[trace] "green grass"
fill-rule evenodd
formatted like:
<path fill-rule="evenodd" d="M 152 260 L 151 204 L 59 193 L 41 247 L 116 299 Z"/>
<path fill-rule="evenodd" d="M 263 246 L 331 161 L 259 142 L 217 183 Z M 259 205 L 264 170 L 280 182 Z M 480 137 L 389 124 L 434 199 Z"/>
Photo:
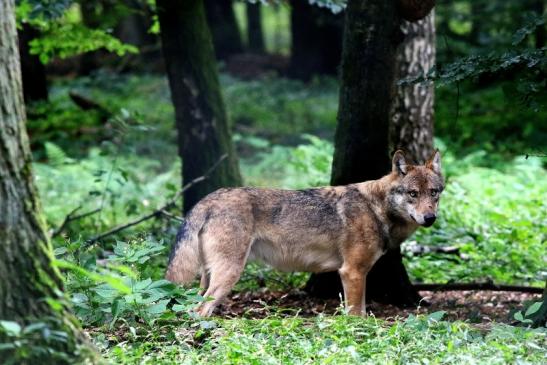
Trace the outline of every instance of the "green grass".
<path fill-rule="evenodd" d="M 293 318 L 269 318 L 262 320 L 235 319 L 231 320 L 217 319 L 203 323 L 199 323 L 169 326 L 160 334 L 150 334 L 143 337 L 114 344 L 104 354 L 114 363 L 168 364 L 172 363 L 195 364 L 352 364 L 358 363 L 377 364 L 420 364 L 441 363 L 445 364 L 478 363 L 498 364 L 517 363 L 543 363 L 547 355 L 546 330 L 530 330 L 503 325 L 495 325 L 485 330 L 480 330 L 462 322 L 445 322 L 437 319 L 443 315 L 438 312 L 427 316 L 412 317 L 392 323 L 369 317 L 365 319 L 346 316 L 319 316 L 311 319 Z"/>

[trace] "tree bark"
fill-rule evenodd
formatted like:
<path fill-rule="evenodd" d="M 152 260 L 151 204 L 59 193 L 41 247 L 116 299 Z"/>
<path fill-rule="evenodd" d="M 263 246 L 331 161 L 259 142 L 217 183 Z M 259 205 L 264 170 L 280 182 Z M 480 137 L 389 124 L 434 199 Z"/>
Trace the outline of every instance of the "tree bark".
<path fill-rule="evenodd" d="M 255 3 L 255 4 L 247 2 L 246 4 L 247 26 L 248 43 L 248 47 L 249 51 L 257 53 L 263 53 L 265 49 L 264 45 L 264 41 L 262 25 L 261 14 L 261 3 Z"/>
<path fill-rule="evenodd" d="M 49 320 L 55 328 L 66 332 L 68 336 L 67 342 L 57 349 L 67 353 L 74 358 L 77 349 L 83 340 L 78 323 L 70 313 L 66 298 L 61 294 L 62 281 L 59 273 L 51 261 L 53 255 L 44 224 L 31 170 L 31 156 L 28 138 L 25 127 L 25 115 L 22 91 L 21 72 L 17 42 L 13 0 L 0 0 L 0 202 L 0 273 L 0 319 L 27 324 L 37 320 L 44 322 Z M 45 357 L 40 360 L 47 363 L 50 359 Z M 5 340 L 0 332 L 0 343 Z"/>
<path fill-rule="evenodd" d="M 424 163 L 433 154 L 434 100 L 434 88 L 432 83 L 426 84 L 397 85 L 397 92 L 393 102 L 390 132 L 390 140 L 391 152 L 401 148 L 406 155 L 417 163 Z M 402 21 L 401 30 L 405 36 L 403 43 L 399 47 L 396 59 L 398 79 L 425 74 L 435 65 L 435 19 L 433 11 L 426 18 L 414 23 Z"/>
<path fill-rule="evenodd" d="M 434 42 L 426 47 L 423 42 L 431 42 L 434 38 L 425 36 L 426 29 L 419 31 L 420 27 L 432 27 L 432 18 L 422 21 L 416 26 L 400 20 L 391 1 L 371 0 L 349 0 L 346 12 L 346 24 L 344 36 L 344 49 L 342 59 L 342 80 L 331 182 L 332 185 L 341 185 L 379 178 L 390 171 L 390 146 L 402 146 L 421 158 L 424 153 L 422 148 L 432 151 L 432 95 L 427 93 L 433 89 L 398 88 L 396 98 L 394 94 L 396 76 L 404 77 L 410 72 L 416 72 L 419 62 L 434 52 Z M 414 305 L 422 299 L 412 285 L 402 261 L 400 249 L 387 252 L 375 265 L 367 277 L 367 299 L 402 306 Z M 343 290 L 337 273 L 313 274 L 305 289 L 313 295 L 324 297 L 337 297 Z M 399 45 L 403 35 L 407 35 L 403 43 Z M 427 101 L 426 107 L 420 104 Z M 427 122 L 421 120 L 425 115 Z M 424 132 L 420 128 L 429 128 Z M 404 122 L 411 123 L 408 127 Z"/>
<path fill-rule="evenodd" d="M 232 4 L 232 0 L 204 0 L 207 20 L 212 36 L 215 51 L 218 59 L 225 60 L 232 55 L 243 52 L 243 46 L 239 29 L 236 20 Z"/>
<path fill-rule="evenodd" d="M 338 123 L 335 135 L 335 149 L 332 168 L 331 185 L 342 185 L 379 178 L 389 172 L 391 164 L 389 153 L 389 132 L 391 101 L 393 96 L 395 76 L 395 60 L 399 19 L 393 1 L 369 0 L 350 0 L 347 5 L 343 55 L 341 68 L 342 72 L 338 117 Z"/>
<path fill-rule="evenodd" d="M 39 31 L 27 23 L 23 23 L 22 28 L 18 31 L 19 49 L 21 60 L 22 79 L 24 99 L 25 103 L 36 101 L 48 100 L 48 92 L 45 67 L 42 63 L 37 55 L 30 54 L 30 42 L 39 36 Z"/>
<path fill-rule="evenodd" d="M 309 4 L 308 0 L 291 0 L 291 54 L 288 72 L 290 77 L 306 81 L 310 80 L 314 75 L 323 74 L 336 75 L 341 58 L 342 48 L 343 14 L 333 14 L 330 10 Z"/>
<path fill-rule="evenodd" d="M 211 37 L 205 17 L 203 0 L 157 0 L 162 45 L 175 113 L 179 144 L 179 153 L 183 162 L 182 176 L 184 181 L 189 181 L 204 174 L 223 154 L 228 154 L 228 159 L 212 172 L 208 179 L 185 192 L 184 197 L 184 212 L 188 211 L 194 204 L 207 194 L 221 187 L 241 185 L 241 179 L 237 159 L 228 126 L 227 116 L 219 84 Z"/>

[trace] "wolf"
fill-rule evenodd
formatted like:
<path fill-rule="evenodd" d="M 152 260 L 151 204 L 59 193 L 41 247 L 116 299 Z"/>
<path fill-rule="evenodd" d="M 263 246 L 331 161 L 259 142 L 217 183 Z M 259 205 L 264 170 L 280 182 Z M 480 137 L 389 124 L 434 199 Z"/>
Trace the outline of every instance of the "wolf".
<path fill-rule="evenodd" d="M 289 271 L 323 272 L 338 271 L 342 280 L 345 304 L 350 315 L 366 315 L 365 307 L 366 277 L 373 265 L 387 250 L 398 246 L 420 226 L 430 227 L 436 219 L 440 196 L 444 188 L 444 179 L 441 172 L 441 157 L 438 150 L 422 165 L 414 165 L 408 162 L 401 150 L 394 152 L 391 173 L 379 179 L 342 186 L 331 186 L 301 190 L 264 189 L 260 188 L 222 188 L 206 196 L 193 207 L 180 229 L 171 252 L 165 278 L 177 284 L 190 284 L 200 272 L 202 293 L 209 301 L 203 302 L 195 309 L 200 316 L 210 316 L 216 307 L 233 288 L 249 260 L 260 260 L 280 270 Z"/>

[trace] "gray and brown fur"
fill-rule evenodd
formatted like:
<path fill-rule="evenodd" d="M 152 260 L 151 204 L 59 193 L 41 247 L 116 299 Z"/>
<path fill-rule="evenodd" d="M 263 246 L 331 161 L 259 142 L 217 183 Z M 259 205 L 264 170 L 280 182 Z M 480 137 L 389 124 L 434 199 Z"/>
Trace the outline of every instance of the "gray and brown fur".
<path fill-rule="evenodd" d="M 283 271 L 324 272 L 338 270 L 342 279 L 345 301 L 350 314 L 365 314 L 365 286 L 367 273 L 388 248 L 399 245 L 420 226 L 430 226 L 435 219 L 440 195 L 444 187 L 440 157 L 438 150 L 425 165 L 410 165 L 400 150 L 394 154 L 392 172 L 381 179 L 343 186 L 326 187 L 304 190 L 292 190 L 245 188 L 220 189 L 208 195 L 193 208 L 182 226 L 170 256 L 166 278 L 176 283 L 185 284 L 192 281 L 201 272 L 201 285 L 205 297 L 213 297 L 210 301 L 203 302 L 196 310 L 201 316 L 209 316 L 222 299 L 228 294 L 239 279 L 248 259 L 257 259 Z"/>

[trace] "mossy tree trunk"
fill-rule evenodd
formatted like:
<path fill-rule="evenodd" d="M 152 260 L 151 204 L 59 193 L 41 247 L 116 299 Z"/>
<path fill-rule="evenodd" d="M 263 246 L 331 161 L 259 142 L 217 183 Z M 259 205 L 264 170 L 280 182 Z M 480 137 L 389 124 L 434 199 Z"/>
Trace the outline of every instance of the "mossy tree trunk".
<path fill-rule="evenodd" d="M 176 123 L 179 139 L 179 153 L 183 162 L 183 183 L 203 175 L 223 154 L 228 154 L 228 159 L 219 165 L 206 180 L 196 185 L 184 194 L 184 211 L 186 212 L 198 201 L 207 194 L 221 187 L 241 185 L 241 179 L 237 159 L 229 130 L 227 116 L 221 93 L 211 37 L 207 24 L 202 0 L 158 0 L 157 5 L 161 34 L 162 47 L 175 111 Z"/>
<path fill-rule="evenodd" d="M 408 143 L 408 147 L 414 147 L 417 154 L 421 154 L 421 146 L 428 143 L 424 141 L 416 142 L 411 137 L 419 132 L 412 128 L 422 128 L 422 124 L 417 122 L 409 126 L 410 130 L 402 130 L 403 122 L 409 118 L 408 113 L 412 112 L 413 118 L 423 111 L 432 111 L 428 108 L 422 108 L 419 112 L 413 110 L 421 100 L 414 92 L 414 88 L 394 90 L 397 75 L 398 66 L 404 73 L 414 69 L 420 60 L 406 59 L 408 47 L 418 47 L 418 36 L 403 41 L 404 34 L 408 34 L 407 23 L 399 18 L 395 1 L 375 0 L 349 0 L 346 12 L 346 23 L 344 33 L 344 48 L 342 58 L 342 76 L 337 128 L 335 138 L 335 150 L 331 180 L 332 185 L 340 185 L 380 178 L 391 170 L 390 145 Z M 410 282 L 399 249 L 388 252 L 377 262 L 367 277 L 367 299 L 403 306 L 416 304 L 421 298 Z M 306 288 L 311 294 L 323 297 L 337 297 L 342 290 L 338 273 L 326 273 L 311 276 Z M 396 97 L 404 102 L 395 111 L 393 101 Z M 395 124 L 392 117 L 396 114 L 402 123 Z M 395 91 L 402 94 L 395 97 Z"/>
<path fill-rule="evenodd" d="M 0 0 L 0 244 L 0 319 L 25 324 L 36 321 L 49 322 L 58 330 L 64 331 L 68 334 L 67 342 L 57 349 L 74 355 L 82 339 L 78 323 L 70 313 L 67 302 L 62 293 L 62 281 L 59 273 L 51 262 L 53 256 L 49 240 L 45 230 L 31 168 L 31 156 L 25 124 L 25 116 L 13 0 Z M 46 355 L 41 362 L 50 363 Z M 0 332 L 0 343 L 5 340 Z"/>
<path fill-rule="evenodd" d="M 333 14 L 330 10 L 309 4 L 308 0 L 291 0 L 291 53 L 288 73 L 290 77 L 306 81 L 310 80 L 315 75 L 327 74 L 336 75 L 340 64 L 342 52 L 343 14 Z"/>
<path fill-rule="evenodd" d="M 206 19 L 211 32 L 215 51 L 218 58 L 224 60 L 235 54 L 243 52 L 243 45 L 234 10 L 232 0 L 204 0 L 204 4 L 206 11 Z"/>

